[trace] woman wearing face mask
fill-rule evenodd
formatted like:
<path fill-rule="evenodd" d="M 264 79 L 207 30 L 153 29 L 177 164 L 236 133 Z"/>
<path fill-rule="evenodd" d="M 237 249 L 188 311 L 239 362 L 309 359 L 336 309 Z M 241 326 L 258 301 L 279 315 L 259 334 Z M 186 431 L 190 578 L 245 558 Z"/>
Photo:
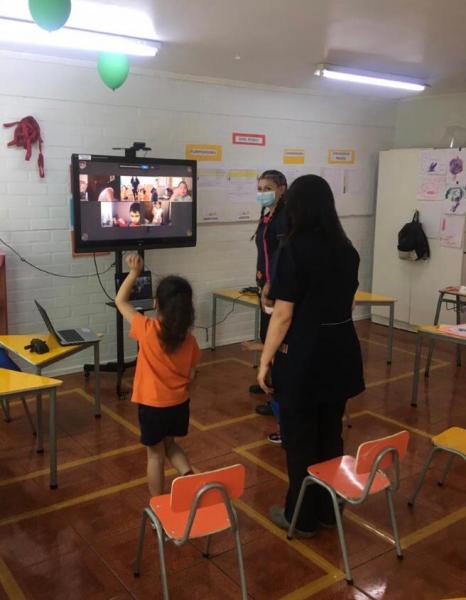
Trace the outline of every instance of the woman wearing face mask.
<path fill-rule="evenodd" d="M 267 170 L 260 175 L 258 182 L 257 200 L 261 207 L 261 212 L 258 226 L 254 235 L 257 248 L 256 282 L 261 296 L 265 297 L 271 280 L 272 263 L 286 229 L 286 222 L 283 198 L 287 188 L 287 180 L 283 173 L 277 170 Z M 260 329 L 260 338 L 264 343 L 270 318 L 270 312 L 266 312 L 264 306 L 261 312 Z M 256 413 L 263 415 L 269 415 L 273 414 L 271 403 L 256 406 Z M 281 441 L 278 433 L 269 435 L 269 441 L 279 444 Z M 258 385 L 250 386 L 250 393 L 262 393 Z"/>

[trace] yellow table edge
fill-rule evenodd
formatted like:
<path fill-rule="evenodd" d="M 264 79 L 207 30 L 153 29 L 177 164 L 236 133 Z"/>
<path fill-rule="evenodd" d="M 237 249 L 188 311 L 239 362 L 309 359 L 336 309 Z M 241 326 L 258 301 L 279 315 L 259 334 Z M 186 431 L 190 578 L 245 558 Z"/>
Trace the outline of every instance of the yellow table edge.
<path fill-rule="evenodd" d="M 47 333 L 31 333 L 33 334 L 7 335 L 0 335 L 0 346 L 26 361 L 30 364 L 38 367 L 51 361 L 55 361 L 92 346 L 99 342 L 91 342 L 67 346 L 63 346 L 59 345 L 54 336 Z M 32 353 L 25 349 L 32 338 L 36 338 L 41 339 L 46 342 L 49 347 L 50 351 L 43 354 L 38 354 Z"/>
<path fill-rule="evenodd" d="M 459 340 L 466 343 L 466 336 L 454 335 L 456 334 L 440 329 L 443 327 L 450 327 L 454 325 L 441 324 L 437 325 L 425 325 L 421 324 L 416 326 L 417 332 L 422 333 L 429 334 L 441 337 L 445 337 L 446 339 L 450 339 Z"/>
<path fill-rule="evenodd" d="M 0 368 L 0 396 L 4 396 L 48 389 L 61 386 L 63 382 L 61 380 L 23 372 Z"/>

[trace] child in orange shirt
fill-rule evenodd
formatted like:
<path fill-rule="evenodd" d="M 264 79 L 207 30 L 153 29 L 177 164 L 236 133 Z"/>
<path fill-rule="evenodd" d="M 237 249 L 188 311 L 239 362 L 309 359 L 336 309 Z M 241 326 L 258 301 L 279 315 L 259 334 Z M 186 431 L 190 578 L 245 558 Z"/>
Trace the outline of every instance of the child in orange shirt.
<path fill-rule="evenodd" d="M 181 475 L 192 474 L 192 468 L 182 448 L 173 439 L 187 435 L 189 423 L 189 385 L 194 377 L 194 368 L 200 359 L 201 353 L 195 338 L 189 331 L 194 322 L 194 311 L 191 286 L 185 279 L 175 276 L 168 276 L 161 280 L 156 291 L 154 305 L 158 312 L 158 319 L 149 319 L 138 312 L 128 301 L 132 288 L 143 267 L 142 258 L 135 253 L 127 257 L 129 272 L 122 284 L 115 299 L 116 306 L 124 318 L 131 324 L 130 336 L 138 341 L 139 348 L 133 387 L 132 402 L 137 403 L 141 433 L 141 443 L 147 447 L 147 472 L 150 494 L 154 496 L 164 493 L 164 465 L 166 457 Z"/>

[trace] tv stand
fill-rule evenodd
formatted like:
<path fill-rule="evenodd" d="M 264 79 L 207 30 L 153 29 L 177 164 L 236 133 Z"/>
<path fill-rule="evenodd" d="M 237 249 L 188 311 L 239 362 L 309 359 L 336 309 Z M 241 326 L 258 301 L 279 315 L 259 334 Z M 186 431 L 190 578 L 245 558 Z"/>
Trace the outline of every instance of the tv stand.
<path fill-rule="evenodd" d="M 122 390 L 122 381 L 125 370 L 135 366 L 136 360 L 129 361 L 125 362 L 124 351 L 124 322 L 121 314 L 116 307 L 114 301 L 105 303 L 115 309 L 116 313 L 117 356 L 117 360 L 100 365 L 100 372 L 113 372 L 117 373 L 116 393 L 121 400 L 126 399 L 128 393 Z M 123 272 L 123 262 L 122 251 L 115 251 L 115 274 L 120 276 Z M 90 372 L 94 371 L 94 364 L 84 364 L 83 368 L 86 379 L 90 376 Z M 138 250 L 139 255 L 144 259 L 144 250 Z"/>

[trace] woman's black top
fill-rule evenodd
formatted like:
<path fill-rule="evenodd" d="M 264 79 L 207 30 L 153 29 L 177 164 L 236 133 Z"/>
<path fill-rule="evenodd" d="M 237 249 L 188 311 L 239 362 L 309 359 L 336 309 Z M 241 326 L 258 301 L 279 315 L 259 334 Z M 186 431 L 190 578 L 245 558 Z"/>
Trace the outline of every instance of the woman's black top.
<path fill-rule="evenodd" d="M 289 241 L 280 249 L 275 261 L 270 297 L 276 300 L 282 300 L 294 303 L 293 319 L 285 339 L 287 354 L 280 357 L 278 363 L 286 367 L 286 373 L 278 377 L 280 384 L 276 396 L 288 395 L 292 391 L 293 402 L 324 402 L 336 398 L 350 398 L 364 390 L 361 350 L 352 319 L 352 305 L 358 282 L 359 255 L 350 242 L 341 242 L 337 248 L 332 248 L 321 233 L 317 231 L 310 234 L 298 236 Z"/>
<path fill-rule="evenodd" d="M 266 213 L 261 219 L 255 237 L 257 249 L 257 257 L 256 280 L 258 287 L 263 288 L 267 282 L 271 280 L 272 262 L 277 251 L 286 229 L 286 222 L 284 206 L 280 203 L 271 217 Z"/>

